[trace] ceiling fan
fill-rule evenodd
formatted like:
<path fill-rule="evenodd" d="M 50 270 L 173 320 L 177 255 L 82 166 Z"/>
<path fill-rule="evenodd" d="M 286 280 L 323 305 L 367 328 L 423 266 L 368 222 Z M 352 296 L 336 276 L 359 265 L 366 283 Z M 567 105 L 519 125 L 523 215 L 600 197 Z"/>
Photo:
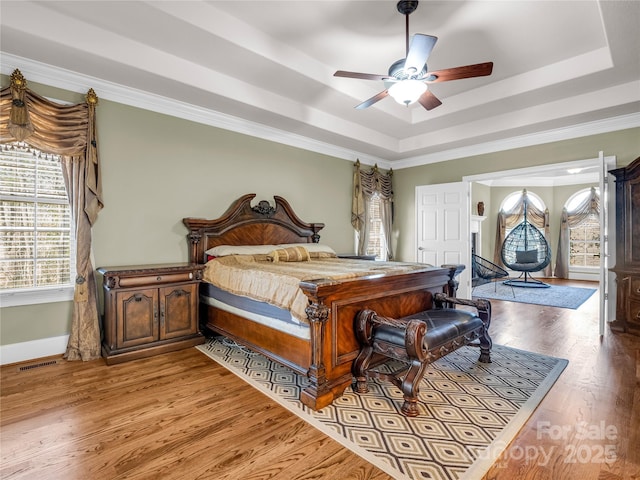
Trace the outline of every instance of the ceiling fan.
<path fill-rule="evenodd" d="M 427 84 L 474 77 L 487 76 L 492 73 L 493 62 L 488 62 L 434 71 L 429 71 L 426 62 L 437 41 L 437 37 L 423 34 L 415 34 L 409 45 L 409 15 L 418 7 L 418 1 L 401 0 L 397 4 L 397 10 L 405 16 L 406 28 L 406 57 L 395 62 L 390 67 L 387 75 L 370 74 L 338 70 L 333 76 L 370 80 L 382 80 L 385 86 L 385 90 L 356 106 L 355 109 L 364 109 L 390 95 L 398 102 L 407 106 L 417 101 L 428 111 L 443 103 L 428 89 Z"/>

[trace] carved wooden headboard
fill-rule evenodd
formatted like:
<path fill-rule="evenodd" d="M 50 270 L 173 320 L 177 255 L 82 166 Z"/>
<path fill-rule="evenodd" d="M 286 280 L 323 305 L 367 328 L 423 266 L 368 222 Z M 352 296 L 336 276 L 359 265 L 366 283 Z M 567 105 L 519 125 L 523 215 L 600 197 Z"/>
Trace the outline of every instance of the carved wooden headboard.
<path fill-rule="evenodd" d="M 299 219 L 287 201 L 282 197 L 274 196 L 275 207 L 265 200 L 258 202 L 255 206 L 251 206 L 251 202 L 257 194 L 246 194 L 235 201 L 220 218 L 210 220 L 195 218 L 184 218 L 183 222 L 188 229 L 189 255 L 189 262 L 199 264 L 206 263 L 207 259 L 206 250 L 219 245 L 260 245 L 294 243 L 318 243 L 320 236 L 318 232 L 324 227 L 324 223 L 306 223 Z"/>

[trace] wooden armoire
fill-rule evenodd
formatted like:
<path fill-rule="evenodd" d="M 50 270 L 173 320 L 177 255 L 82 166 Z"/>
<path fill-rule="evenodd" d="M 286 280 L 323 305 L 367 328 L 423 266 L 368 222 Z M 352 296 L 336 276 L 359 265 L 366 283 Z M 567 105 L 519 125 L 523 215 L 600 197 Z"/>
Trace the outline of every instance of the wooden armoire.
<path fill-rule="evenodd" d="M 616 275 L 617 292 L 616 303 L 616 319 L 610 323 L 611 330 L 619 332 L 626 332 L 640 335 L 640 156 L 627 166 L 609 171 L 615 176 L 616 206 L 616 265 L 611 269 Z"/>

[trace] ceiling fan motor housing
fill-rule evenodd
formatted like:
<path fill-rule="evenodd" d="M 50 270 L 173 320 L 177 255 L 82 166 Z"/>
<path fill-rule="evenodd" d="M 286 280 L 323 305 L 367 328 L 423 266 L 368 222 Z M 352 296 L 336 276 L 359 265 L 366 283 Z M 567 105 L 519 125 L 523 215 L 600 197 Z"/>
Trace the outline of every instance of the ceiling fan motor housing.
<path fill-rule="evenodd" d="M 427 64 L 424 65 L 421 71 L 417 72 L 406 72 L 404 68 L 406 60 L 405 58 L 398 60 L 391 65 L 388 72 L 389 76 L 394 78 L 398 80 L 405 80 L 409 79 L 422 80 L 427 72 Z"/>

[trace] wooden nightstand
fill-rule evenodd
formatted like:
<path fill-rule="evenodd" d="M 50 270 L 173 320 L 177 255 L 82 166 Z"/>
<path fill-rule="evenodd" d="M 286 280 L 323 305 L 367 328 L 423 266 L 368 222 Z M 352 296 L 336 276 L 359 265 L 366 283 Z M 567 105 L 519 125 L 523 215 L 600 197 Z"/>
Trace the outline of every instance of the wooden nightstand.
<path fill-rule="evenodd" d="M 103 275 L 104 310 L 102 354 L 109 365 L 185 348 L 204 343 L 204 338 L 198 329 L 198 286 L 202 276 L 203 265 L 183 264 L 164 264 L 158 265 L 111 267 L 101 267 L 96 270 Z"/>

